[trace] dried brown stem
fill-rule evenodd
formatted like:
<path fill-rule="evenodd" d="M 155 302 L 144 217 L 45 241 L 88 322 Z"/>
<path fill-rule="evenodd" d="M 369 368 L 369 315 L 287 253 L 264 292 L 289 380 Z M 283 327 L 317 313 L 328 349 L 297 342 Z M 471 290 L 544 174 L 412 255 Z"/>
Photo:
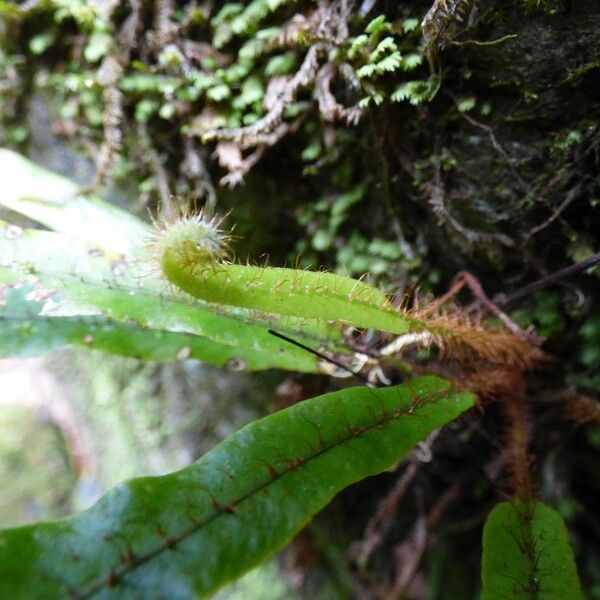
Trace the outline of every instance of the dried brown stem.
<path fill-rule="evenodd" d="M 104 184 L 110 176 L 115 159 L 122 146 L 122 133 L 121 129 L 124 115 L 123 111 L 124 95 L 116 85 L 110 85 L 104 89 L 103 95 L 104 107 L 103 119 L 104 127 L 104 137 L 97 157 L 95 174 L 91 184 L 91 189 L 95 189 Z"/>
<path fill-rule="evenodd" d="M 190 137 L 184 137 L 184 153 L 185 159 L 181 166 L 181 171 L 187 178 L 193 182 L 196 194 L 198 199 L 205 197 L 205 209 L 210 216 L 213 215 L 216 207 L 217 197 L 216 192 L 209 173 L 200 150 L 195 147 L 193 141 Z"/>
<path fill-rule="evenodd" d="M 565 198 L 553 212 L 544 222 L 530 230 L 521 242 L 521 246 L 528 244 L 532 237 L 533 237 L 553 223 L 572 202 L 579 196 L 582 185 L 576 185 L 567 193 Z"/>
<path fill-rule="evenodd" d="M 324 119 L 331 122 L 338 120 L 344 120 L 350 125 L 356 125 L 359 121 L 364 113 L 363 109 L 357 106 L 345 107 L 338 103 L 330 89 L 331 83 L 336 74 L 337 68 L 333 62 L 326 62 L 319 70 L 316 77 L 316 87 L 319 110 Z"/>
<path fill-rule="evenodd" d="M 426 317 L 433 314 L 451 299 L 456 296 L 463 287 L 467 286 L 483 307 L 490 313 L 496 316 L 505 326 L 510 332 L 520 339 L 538 345 L 541 343 L 542 339 L 522 329 L 494 304 L 487 296 L 477 278 L 467 271 L 460 271 L 455 277 L 448 292 L 430 304 L 423 310 L 418 311 L 417 315 L 421 318 Z"/>
<path fill-rule="evenodd" d="M 130 1 L 131 13 L 123 23 L 118 33 L 119 48 L 105 57 L 98 70 L 97 77 L 98 83 L 104 87 L 103 94 L 104 109 L 103 114 L 103 140 L 96 159 L 96 168 L 92 183 L 80 190 L 80 194 L 92 191 L 105 184 L 110 177 L 114 162 L 122 146 L 124 111 L 125 96 L 119 88 L 119 83 L 127 69 L 131 52 L 136 43 L 140 22 L 140 13 L 141 5 L 140 0 Z"/>
<path fill-rule="evenodd" d="M 421 26 L 423 32 L 423 36 L 430 52 L 434 53 L 441 49 L 460 33 L 465 26 L 473 5 L 473 0 L 435 0 L 433 4 L 423 20 Z"/>
<path fill-rule="evenodd" d="M 360 573 L 364 576 L 367 565 L 371 556 L 384 540 L 394 521 L 395 514 L 401 501 L 420 470 L 420 462 L 412 461 L 408 465 L 390 492 L 379 504 L 376 512 L 368 522 L 363 539 L 353 544 L 350 551 L 350 557 L 353 563 L 358 565 Z"/>
<path fill-rule="evenodd" d="M 549 274 L 534 282 L 508 295 L 500 294 L 494 296 L 493 303 L 498 306 L 504 306 L 556 283 L 566 278 L 581 272 L 595 265 L 600 263 L 600 251 L 587 258 L 553 273 Z"/>
<path fill-rule="evenodd" d="M 384 596 L 390 600 L 400 600 L 404 598 L 418 570 L 430 540 L 430 531 L 440 520 L 451 503 L 457 499 L 462 489 L 462 482 L 455 482 L 441 495 L 428 514 L 420 517 L 415 524 L 409 536 L 393 550 L 397 569 L 394 583 L 392 589 Z"/>
<path fill-rule="evenodd" d="M 173 206 L 171 190 L 169 184 L 169 177 L 162 163 L 160 156 L 153 145 L 145 125 L 142 123 L 138 123 L 138 135 L 144 147 L 144 159 L 153 173 L 156 186 L 160 199 L 162 218 L 170 222 L 177 217 L 177 208 Z"/>
<path fill-rule="evenodd" d="M 351 561 L 358 565 L 360 574 L 365 577 L 368 563 L 374 551 L 382 544 L 392 525 L 399 505 L 425 462 L 419 454 L 419 450 L 426 453 L 430 459 L 432 445 L 439 434 L 439 429 L 429 435 L 416 450 L 412 452 L 408 460 L 408 465 L 392 489 L 379 504 L 375 513 L 371 518 L 368 523 L 362 540 L 353 544 L 350 553 Z"/>
<path fill-rule="evenodd" d="M 215 129 L 205 132 L 202 137 L 203 142 L 219 140 L 224 141 L 233 141 L 239 143 L 250 143 L 259 136 L 272 133 L 278 125 L 282 122 L 285 109 L 295 100 L 299 91 L 314 81 L 319 66 L 318 57 L 320 52 L 323 48 L 321 44 L 316 44 L 309 49 L 300 68 L 284 87 L 278 98 L 266 115 L 251 125 L 239 128 L 233 128 Z"/>
<path fill-rule="evenodd" d="M 461 235 L 470 243 L 485 242 L 483 243 L 499 242 L 506 246 L 513 246 L 513 240 L 504 234 L 490 233 L 477 231 L 465 226 L 456 219 L 450 211 L 446 198 L 446 192 L 444 184 L 442 180 L 440 159 L 437 159 L 434 164 L 433 181 L 425 183 L 422 188 L 429 197 L 428 200 L 430 207 L 441 222 L 446 224 L 457 233 Z"/>

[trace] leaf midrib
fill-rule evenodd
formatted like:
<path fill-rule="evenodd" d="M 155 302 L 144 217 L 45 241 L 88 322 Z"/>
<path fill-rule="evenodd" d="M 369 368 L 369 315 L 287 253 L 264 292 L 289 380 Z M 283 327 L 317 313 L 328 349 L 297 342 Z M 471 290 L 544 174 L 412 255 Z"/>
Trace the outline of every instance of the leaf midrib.
<path fill-rule="evenodd" d="M 85 600 L 91 597 L 105 587 L 109 586 L 109 581 L 116 581 L 160 555 L 164 551 L 172 549 L 178 544 L 196 533 L 221 516 L 228 514 L 235 514 L 235 507 L 295 470 L 331 451 L 344 443 L 365 433 L 381 427 L 403 416 L 411 415 L 415 409 L 447 397 L 458 391 L 452 388 L 428 394 L 427 397 L 416 397 L 408 407 L 397 407 L 380 419 L 375 420 L 371 425 L 363 427 L 357 432 L 349 432 L 318 451 L 300 459 L 300 465 L 289 466 L 271 477 L 267 477 L 247 492 L 229 502 L 222 504 L 203 520 L 192 524 L 178 534 L 170 536 L 162 543 L 140 555 L 136 555 L 128 564 L 120 564 L 106 574 L 100 576 L 90 583 L 81 591 L 69 590 L 75 600 Z"/>

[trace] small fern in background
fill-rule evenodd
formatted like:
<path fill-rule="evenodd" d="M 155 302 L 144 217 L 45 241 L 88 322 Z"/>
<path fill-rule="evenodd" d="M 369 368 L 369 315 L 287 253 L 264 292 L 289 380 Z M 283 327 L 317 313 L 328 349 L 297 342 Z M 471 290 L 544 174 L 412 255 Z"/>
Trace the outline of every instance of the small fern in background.
<path fill-rule="evenodd" d="M 395 88 L 390 89 L 390 80 L 398 82 L 398 75 L 412 72 L 423 63 L 423 51 L 417 47 L 420 37 L 418 19 L 406 19 L 401 24 L 393 26 L 382 15 L 371 21 L 366 27 L 364 33 L 351 39 L 347 58 L 356 65 L 356 75 L 367 95 L 361 99 L 360 106 L 366 107 L 372 102 L 378 105 L 386 99 L 396 102 L 408 101 L 415 106 L 427 99 L 428 83 L 426 79 L 421 80 L 405 81 L 399 85 L 395 82 Z M 385 77 L 393 74 L 394 77 Z"/>

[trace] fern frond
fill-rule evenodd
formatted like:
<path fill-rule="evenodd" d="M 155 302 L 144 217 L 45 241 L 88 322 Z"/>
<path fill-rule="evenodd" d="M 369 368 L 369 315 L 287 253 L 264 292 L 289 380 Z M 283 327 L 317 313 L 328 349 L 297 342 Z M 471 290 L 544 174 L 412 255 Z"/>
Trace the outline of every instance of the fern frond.
<path fill-rule="evenodd" d="M 418 53 L 412 53 L 403 57 L 402 65 L 403 71 L 411 71 L 423 63 L 423 56 Z"/>
<path fill-rule="evenodd" d="M 357 70 L 356 74 L 359 79 L 370 77 L 376 72 L 377 67 L 378 66 L 372 63 L 364 64 L 360 69 Z"/>
<path fill-rule="evenodd" d="M 398 48 L 393 38 L 388 36 L 382 40 L 371 54 L 369 58 L 369 62 L 377 62 L 381 60 L 387 53 L 391 53 L 396 52 Z"/>
<path fill-rule="evenodd" d="M 406 82 L 397 87 L 390 97 L 393 102 L 400 102 L 407 100 L 413 105 L 417 105 L 423 102 L 427 98 L 428 88 L 426 81 L 416 80 Z"/>
<path fill-rule="evenodd" d="M 386 72 L 392 72 L 402 65 L 402 57 L 400 52 L 396 51 L 383 58 L 383 59 L 376 64 L 376 71 L 378 74 L 382 74 Z"/>
<path fill-rule="evenodd" d="M 386 20 L 385 15 L 379 15 L 371 21 L 369 23 L 364 30 L 369 34 L 376 35 L 382 32 L 391 30 L 391 26 Z"/>

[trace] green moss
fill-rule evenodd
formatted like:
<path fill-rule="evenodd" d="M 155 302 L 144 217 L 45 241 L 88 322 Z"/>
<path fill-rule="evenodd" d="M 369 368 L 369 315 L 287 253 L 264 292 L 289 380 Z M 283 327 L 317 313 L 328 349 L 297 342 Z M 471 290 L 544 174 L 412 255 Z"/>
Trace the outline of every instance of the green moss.
<path fill-rule="evenodd" d="M 4 485 L 0 497 L 0 523 L 2 528 L 33 521 L 66 515 L 71 508 L 69 498 L 74 482 L 73 466 L 60 431 L 49 421 L 40 421 L 38 411 L 34 408 L 18 405 L 3 405 L 0 414 L 0 476 L 4 482 L 10 482 L 10 485 Z M 9 389 L 8 381 L 4 381 L 3 395 L 6 400 L 18 391 Z"/>

